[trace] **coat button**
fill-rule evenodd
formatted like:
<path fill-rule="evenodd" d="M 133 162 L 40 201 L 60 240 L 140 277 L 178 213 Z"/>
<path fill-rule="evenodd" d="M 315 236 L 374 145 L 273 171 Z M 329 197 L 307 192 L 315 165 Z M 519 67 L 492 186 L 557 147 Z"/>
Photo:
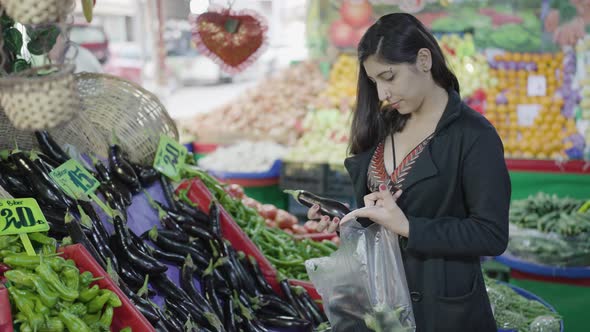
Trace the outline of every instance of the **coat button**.
<path fill-rule="evenodd" d="M 414 302 L 420 302 L 422 298 L 422 294 L 419 292 L 418 292 L 415 291 L 410 293 L 411 300 Z"/>

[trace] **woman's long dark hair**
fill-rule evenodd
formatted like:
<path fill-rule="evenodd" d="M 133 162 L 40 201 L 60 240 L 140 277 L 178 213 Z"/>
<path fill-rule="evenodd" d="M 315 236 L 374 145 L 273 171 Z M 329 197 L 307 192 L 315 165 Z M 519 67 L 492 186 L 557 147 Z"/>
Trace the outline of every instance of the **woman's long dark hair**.
<path fill-rule="evenodd" d="M 367 150 L 375 146 L 392 132 L 401 131 L 410 115 L 402 115 L 394 109 L 383 112 L 379 112 L 383 104 L 379 100 L 376 84 L 370 81 L 363 65 L 364 61 L 371 55 L 376 55 L 383 61 L 394 64 L 408 63 L 415 64 L 419 50 L 425 48 L 430 50 L 432 58 L 432 66 L 431 71 L 434 81 L 444 89 L 460 90 L 457 78 L 447 66 L 444 56 L 436 40 L 420 21 L 410 14 L 400 13 L 384 15 L 375 24 L 369 28 L 362 38 L 358 46 L 358 52 L 359 70 L 356 111 L 353 117 L 349 147 L 349 152 L 354 155 Z"/>

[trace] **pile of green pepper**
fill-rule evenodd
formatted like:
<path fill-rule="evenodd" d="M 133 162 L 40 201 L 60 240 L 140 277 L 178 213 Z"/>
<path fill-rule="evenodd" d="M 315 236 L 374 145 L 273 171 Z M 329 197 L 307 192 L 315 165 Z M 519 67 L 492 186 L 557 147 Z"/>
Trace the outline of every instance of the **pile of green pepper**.
<path fill-rule="evenodd" d="M 73 260 L 60 257 L 56 251 L 55 240 L 41 233 L 33 233 L 28 236 L 38 248 L 38 255 L 30 256 L 25 252 L 17 236 L 0 236 L 0 243 L 4 245 L 0 253 L 0 260 L 12 269 L 4 273 L 12 307 L 12 312 L 15 325 L 20 325 L 20 331 L 44 331 L 48 332 L 71 331 L 81 332 L 100 331 L 109 331 L 113 319 L 114 309 L 122 305 L 120 298 L 113 292 L 107 289 L 100 289 L 98 285 L 90 285 L 97 279 L 88 271 L 81 273 Z"/>
<path fill-rule="evenodd" d="M 235 199 L 227 193 L 221 184 L 204 171 L 194 168 L 187 168 L 184 173 L 188 177 L 199 177 L 210 191 L 241 228 L 257 246 L 265 256 L 275 267 L 280 274 L 292 279 L 309 280 L 304 263 L 308 259 L 328 256 L 338 249 L 332 241 L 317 242 L 309 239 L 297 240 L 291 235 L 279 229 L 266 227 L 264 219 L 255 209 L 246 206 L 239 200 Z M 185 193 L 181 193 L 181 197 L 190 203 Z"/>

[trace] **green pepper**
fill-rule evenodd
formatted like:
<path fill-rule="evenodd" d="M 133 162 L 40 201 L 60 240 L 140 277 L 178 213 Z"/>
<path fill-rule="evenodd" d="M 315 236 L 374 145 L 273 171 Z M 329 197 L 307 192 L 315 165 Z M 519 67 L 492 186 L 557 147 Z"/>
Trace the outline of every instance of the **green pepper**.
<path fill-rule="evenodd" d="M 35 311 L 40 314 L 44 316 L 49 314 L 50 312 L 50 308 L 45 305 L 44 305 L 42 300 L 38 297 L 36 297 L 34 298 L 35 304 Z"/>
<path fill-rule="evenodd" d="M 105 325 L 99 321 L 96 322 L 90 325 L 90 329 L 93 331 L 98 332 L 110 332 L 110 327 Z"/>
<path fill-rule="evenodd" d="M 118 332 L 132 332 L 132 328 L 130 327 L 126 327 L 122 329 Z"/>
<path fill-rule="evenodd" d="M 5 272 L 4 275 L 8 281 L 18 286 L 23 286 L 29 288 L 34 288 L 35 286 L 33 281 L 31 277 L 32 274 L 23 270 L 18 269 L 16 270 L 10 270 Z"/>
<path fill-rule="evenodd" d="M 18 268 L 35 269 L 40 263 L 40 256 L 31 256 L 24 254 L 14 254 L 9 256 L 4 257 L 4 263 L 5 263 L 13 268 Z"/>
<path fill-rule="evenodd" d="M 41 262 L 37 268 L 35 269 L 42 279 L 49 284 L 56 290 L 59 295 L 59 297 L 66 301 L 74 301 L 79 295 L 78 289 L 73 289 L 69 288 L 63 284 L 60 278 L 56 272 L 54 272 L 50 266 L 44 262 Z"/>
<path fill-rule="evenodd" d="M 86 315 L 88 310 L 87 309 L 86 305 L 83 303 L 77 302 L 68 307 L 67 311 L 68 310 L 71 313 L 81 318 L 85 316 Z"/>
<path fill-rule="evenodd" d="M 16 251 L 8 249 L 2 249 L 4 250 L 0 250 L 0 258 L 3 259 L 8 256 L 12 256 L 13 255 L 18 254 Z"/>
<path fill-rule="evenodd" d="M 273 264 L 278 266 L 278 265 L 287 267 L 290 266 L 298 266 L 304 264 L 304 261 L 301 259 L 296 259 L 288 261 L 276 259 L 272 257 L 268 256 L 267 255 L 267 259 Z"/>
<path fill-rule="evenodd" d="M 66 287 L 77 290 L 79 287 L 79 278 L 80 274 L 78 268 L 69 266 L 70 265 L 66 265 L 61 273 L 64 279 Z"/>
<path fill-rule="evenodd" d="M 114 313 L 114 309 L 111 305 L 107 305 L 100 319 L 99 318 L 99 322 L 105 326 L 110 327 L 112 323 Z"/>
<path fill-rule="evenodd" d="M 110 299 L 111 297 L 111 293 L 109 292 L 107 293 L 102 293 L 101 295 L 97 296 L 92 300 L 88 303 L 88 312 L 91 313 L 95 313 L 101 310 Z"/>
<path fill-rule="evenodd" d="M 20 331 L 23 332 L 33 332 L 33 328 L 27 322 L 23 322 L 20 327 Z"/>
<path fill-rule="evenodd" d="M 11 297 L 16 305 L 17 309 L 25 314 L 28 323 L 32 329 L 36 331 L 40 328 L 44 321 L 44 319 L 42 315 L 34 311 L 35 306 L 34 297 L 32 293 L 19 289 L 15 287 L 9 287 L 8 290 Z"/>
<path fill-rule="evenodd" d="M 87 287 L 94 281 L 98 280 L 103 279 L 103 277 L 99 277 L 95 278 L 94 277 L 91 272 L 87 271 L 86 271 L 79 275 L 80 282 L 79 280 L 80 286 L 81 287 Z"/>
<path fill-rule="evenodd" d="M 18 241 L 19 237 L 17 236 L 0 236 L 0 249 L 4 249 L 10 246 L 17 241 Z"/>
<path fill-rule="evenodd" d="M 57 245 L 57 241 L 53 238 L 47 236 L 39 232 L 35 233 L 29 233 L 28 236 L 30 240 L 44 245 L 53 245 L 54 247 Z"/>
<path fill-rule="evenodd" d="M 63 332 L 64 330 L 64 325 L 62 321 L 59 318 L 55 317 L 48 317 L 45 321 L 44 325 L 43 325 L 39 331 L 40 332 Z"/>
<path fill-rule="evenodd" d="M 59 318 L 69 331 L 84 332 L 91 332 L 91 330 L 85 322 L 81 319 L 75 315 L 67 311 L 68 310 L 64 310 L 59 314 Z"/>
<path fill-rule="evenodd" d="M 84 303 L 86 303 L 90 301 L 95 298 L 98 294 L 100 290 L 99 285 L 95 285 L 91 287 L 80 291 L 80 296 L 79 294 L 78 300 Z"/>
<path fill-rule="evenodd" d="M 91 325 L 99 321 L 99 320 L 101 316 L 101 312 L 99 310 L 99 312 L 92 314 L 86 314 L 83 318 L 84 321 L 89 325 Z"/>
<path fill-rule="evenodd" d="M 61 257 L 57 256 L 54 256 L 50 257 L 44 257 L 44 261 L 46 261 L 51 267 L 54 271 L 59 272 L 62 270 L 65 264 L 65 260 Z"/>
<path fill-rule="evenodd" d="M 28 319 L 24 313 L 23 312 L 19 312 L 14 315 L 15 317 L 14 323 L 22 323 L 27 321 Z"/>
<path fill-rule="evenodd" d="M 118 295 L 115 293 L 111 291 L 109 291 L 111 294 L 109 299 L 108 302 L 109 305 L 115 308 L 121 307 L 122 306 L 122 302 Z"/>
<path fill-rule="evenodd" d="M 53 291 L 43 280 L 42 278 L 37 275 L 31 274 L 31 278 L 35 286 L 35 288 L 41 299 L 45 305 L 51 308 L 57 303 L 58 298 L 58 294 Z"/>
<path fill-rule="evenodd" d="M 44 255 L 54 254 L 56 251 L 56 247 L 52 245 L 42 245 L 41 252 Z"/>

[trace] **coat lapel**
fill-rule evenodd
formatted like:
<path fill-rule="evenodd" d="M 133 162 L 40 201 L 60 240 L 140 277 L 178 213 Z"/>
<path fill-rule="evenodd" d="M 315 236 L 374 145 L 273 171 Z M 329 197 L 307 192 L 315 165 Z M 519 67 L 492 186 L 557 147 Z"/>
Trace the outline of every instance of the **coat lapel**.
<path fill-rule="evenodd" d="M 407 170 L 401 170 L 400 176 L 401 175 L 406 172 L 408 173 L 402 178 L 398 176 L 400 186 L 402 190 L 406 190 L 420 181 L 434 176 L 439 172 L 432 158 L 431 151 L 429 142 L 424 148 L 415 158 L 414 160 L 409 160 L 407 164 Z"/>
<path fill-rule="evenodd" d="M 437 175 L 438 174 L 438 170 L 432 156 L 432 147 L 435 143 L 440 146 L 440 142 L 445 139 L 446 135 L 444 129 L 446 128 L 459 117 L 462 107 L 462 102 L 459 93 L 453 90 L 449 90 L 449 99 L 447 105 L 435 130 L 434 136 L 412 163 L 411 168 L 402 171 L 407 173 L 401 187 L 403 191 L 406 190 L 417 183 L 421 181 Z"/>

